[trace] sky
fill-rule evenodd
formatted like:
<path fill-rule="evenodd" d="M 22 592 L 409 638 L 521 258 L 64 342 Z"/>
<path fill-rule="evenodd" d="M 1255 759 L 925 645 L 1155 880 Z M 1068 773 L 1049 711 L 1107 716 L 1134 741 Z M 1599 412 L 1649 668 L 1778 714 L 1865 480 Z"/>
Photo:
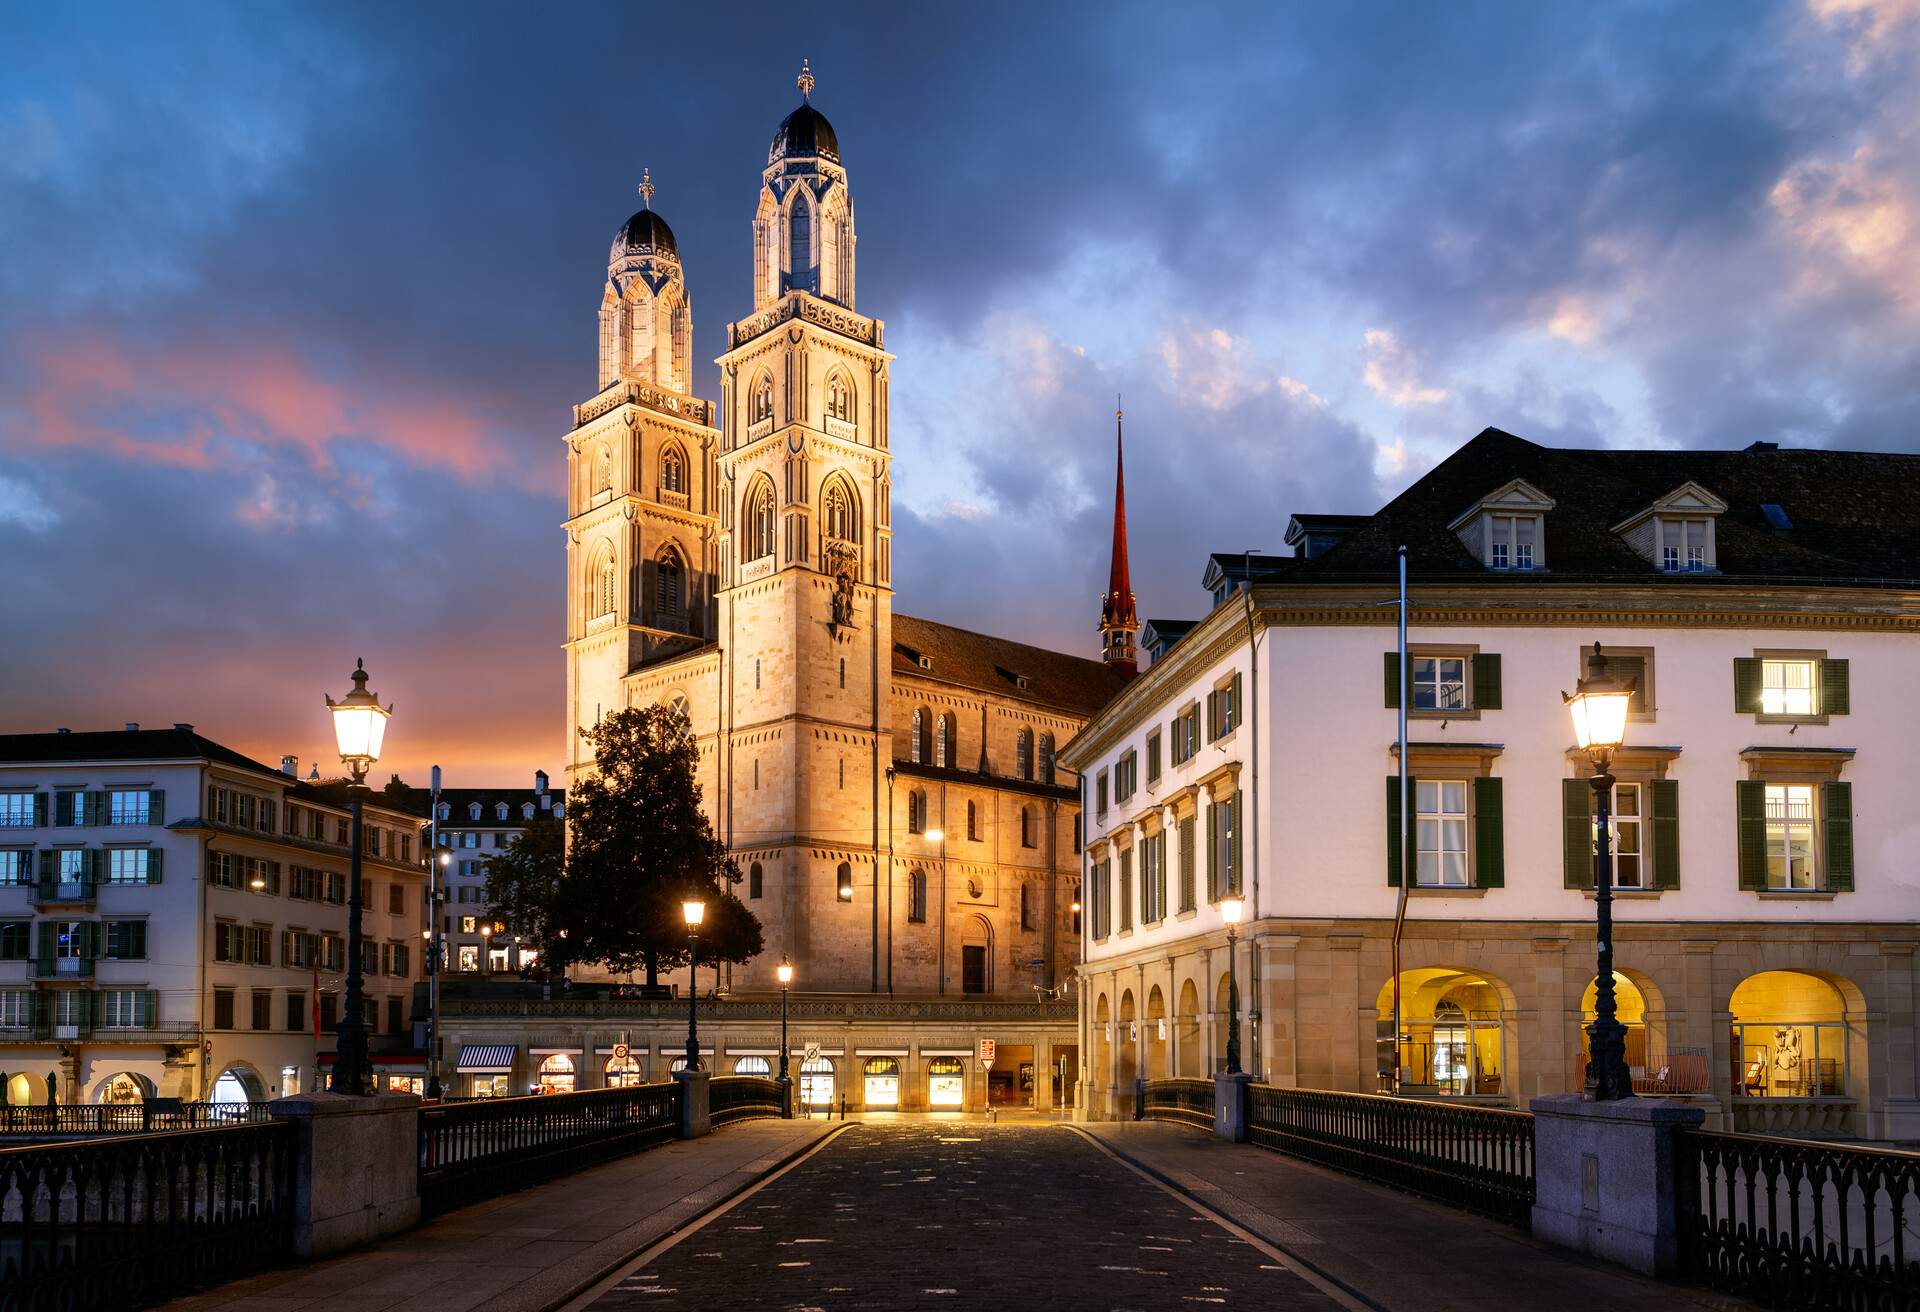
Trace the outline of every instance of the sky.
<path fill-rule="evenodd" d="M 1115 396 L 1125 397 L 1132 576 L 1142 617 L 1196 617 L 1208 551 L 1280 550 L 1291 512 L 1370 512 L 1486 425 L 1560 446 L 1739 447 L 1751 443 L 1920 451 L 1920 0 L 1566 4 L 386 5 L 75 3 L 0 13 L 0 732 L 182 722 L 271 763 L 287 752 L 337 770 L 321 694 L 342 695 L 358 656 L 396 709 L 383 765 L 417 782 L 438 761 L 451 785 L 521 784 L 563 760 L 564 439 L 571 405 L 594 392 L 604 255 L 648 168 L 688 271 L 698 359 L 719 355 L 727 322 L 750 312 L 750 227 L 767 146 L 810 59 L 816 106 L 835 124 L 857 211 L 859 310 L 886 320 L 892 366 L 896 609 L 1092 656 L 1110 527 Z"/>

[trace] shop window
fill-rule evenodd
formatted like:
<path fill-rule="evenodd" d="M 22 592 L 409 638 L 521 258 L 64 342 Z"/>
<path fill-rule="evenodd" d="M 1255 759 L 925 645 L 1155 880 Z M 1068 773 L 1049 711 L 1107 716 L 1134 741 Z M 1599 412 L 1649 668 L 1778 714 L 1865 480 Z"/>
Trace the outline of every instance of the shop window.
<path fill-rule="evenodd" d="M 1733 1018 L 1731 1029 L 1732 1089 L 1736 1098 L 1847 1097 L 1848 1036 L 1844 998 L 1834 985 L 1814 975 L 1792 971 L 1768 971 L 1746 978 L 1733 993 L 1730 1006 Z"/>
<path fill-rule="evenodd" d="M 637 1087 L 643 1083 L 643 1079 L 640 1064 L 636 1058 L 631 1055 L 625 1056 L 611 1056 L 605 1064 L 605 1086 L 611 1088 Z"/>
<path fill-rule="evenodd" d="M 803 1062 L 800 1071 L 799 1096 L 803 1105 L 814 1107 L 831 1107 L 835 1100 L 835 1069 L 831 1058 L 818 1057 L 810 1061 Z"/>
<path fill-rule="evenodd" d="M 928 1061 L 928 1105 L 934 1108 L 961 1108 L 964 1103 L 965 1081 L 962 1059 L 956 1057 L 936 1057 Z"/>
<path fill-rule="evenodd" d="M 539 1066 L 537 1088 L 539 1093 L 572 1093 L 576 1086 L 575 1062 L 568 1054 L 554 1053 L 546 1057 Z"/>
<path fill-rule="evenodd" d="M 767 1077 L 771 1075 L 771 1067 L 768 1059 L 763 1056 L 749 1055 L 738 1058 L 734 1065 L 733 1074 L 740 1076 L 754 1076 Z"/>
<path fill-rule="evenodd" d="M 1402 1094 L 1454 1096 L 1499 1096 L 1505 1093 L 1504 1029 L 1499 991 L 1485 977 L 1443 967 L 1404 971 L 1401 977 L 1401 1039 L 1398 1049 Z M 1396 1051 L 1393 1035 L 1393 981 L 1389 978 L 1377 996 L 1380 1088 L 1392 1090 Z"/>
<path fill-rule="evenodd" d="M 868 1107 L 898 1107 L 900 1100 L 900 1063 L 892 1057 L 877 1056 L 866 1059 L 863 1069 L 863 1091 L 864 1105 Z"/>

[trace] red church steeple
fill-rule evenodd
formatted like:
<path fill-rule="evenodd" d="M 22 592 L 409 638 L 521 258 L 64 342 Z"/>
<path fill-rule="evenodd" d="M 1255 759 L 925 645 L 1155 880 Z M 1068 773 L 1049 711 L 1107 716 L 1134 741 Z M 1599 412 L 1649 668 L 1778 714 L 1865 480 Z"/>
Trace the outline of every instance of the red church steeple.
<path fill-rule="evenodd" d="M 1123 410 L 1116 408 L 1116 486 L 1109 586 L 1103 598 L 1100 625 L 1104 663 L 1131 673 L 1137 672 L 1135 635 L 1139 627 L 1134 593 L 1131 588 L 1128 561 L 1124 487 Z"/>

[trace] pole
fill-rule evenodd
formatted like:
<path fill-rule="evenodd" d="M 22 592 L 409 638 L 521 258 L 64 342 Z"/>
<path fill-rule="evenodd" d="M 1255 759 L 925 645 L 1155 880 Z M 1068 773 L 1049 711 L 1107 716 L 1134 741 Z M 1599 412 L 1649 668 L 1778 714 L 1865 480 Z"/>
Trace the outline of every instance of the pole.
<path fill-rule="evenodd" d="M 1414 856 L 1408 839 L 1415 826 L 1409 825 L 1408 704 L 1410 695 L 1408 645 L 1407 549 L 1403 544 L 1398 550 L 1398 646 L 1399 668 L 1398 691 L 1398 789 L 1400 820 L 1400 877 L 1392 944 L 1393 1005 L 1391 1049 L 1393 1093 L 1400 1092 L 1402 1085 L 1402 943 L 1409 890 L 1413 876 Z"/>
<path fill-rule="evenodd" d="M 688 1071 L 696 1071 L 701 1068 L 699 1056 L 697 1033 L 697 933 L 689 931 L 690 944 L 689 1025 L 685 1064 Z"/>
<path fill-rule="evenodd" d="M 789 1066 L 788 1017 L 789 985 L 782 984 L 781 989 L 781 1021 L 779 1063 L 779 1077 L 783 1098 L 783 1114 L 789 1118 L 792 1113 L 792 1105 Z"/>
<path fill-rule="evenodd" d="M 348 963 L 344 1009 L 337 1031 L 337 1054 L 329 1089 L 332 1093 L 363 1096 L 371 1092 L 368 1079 L 369 1069 L 364 1010 L 363 945 L 362 911 L 363 907 L 363 798 L 366 791 L 363 768 L 356 768 L 349 786 L 351 823 L 350 830 L 351 849 L 349 885 Z"/>
<path fill-rule="evenodd" d="M 1625 1027 L 1617 1020 L 1613 964 L 1609 819 L 1611 789 L 1615 781 L 1609 770 L 1610 761 L 1603 755 L 1594 759 L 1595 772 L 1591 782 L 1594 793 L 1595 833 L 1595 883 L 1597 915 L 1597 961 L 1595 1018 L 1589 1030 L 1590 1059 L 1587 1086 L 1592 1101 L 1612 1101 L 1634 1097 L 1630 1074 L 1625 1061 Z"/>
<path fill-rule="evenodd" d="M 438 814 L 441 789 L 441 768 L 435 764 L 431 771 L 430 844 L 428 855 L 429 877 L 427 900 L 428 937 L 427 942 L 427 966 L 429 990 L 429 1011 L 426 1048 L 427 1079 L 425 1097 L 436 1101 L 443 1095 L 438 1070 L 438 969 L 441 944 L 441 919 L 438 880 L 440 857 L 438 842 Z"/>
<path fill-rule="evenodd" d="M 1241 1074 L 1238 1012 L 1239 1008 L 1239 997 L 1237 983 L 1237 968 L 1236 931 L 1234 925 L 1228 924 L 1229 966 L 1229 1027 L 1226 1056 L 1228 1075 Z"/>

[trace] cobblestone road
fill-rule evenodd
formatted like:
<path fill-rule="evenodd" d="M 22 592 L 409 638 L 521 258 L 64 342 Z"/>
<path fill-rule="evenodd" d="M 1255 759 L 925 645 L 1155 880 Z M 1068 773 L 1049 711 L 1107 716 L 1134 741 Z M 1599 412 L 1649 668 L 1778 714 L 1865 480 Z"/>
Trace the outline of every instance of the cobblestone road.
<path fill-rule="evenodd" d="M 593 1310 L 754 1308 L 767 1310 L 900 1308 L 1035 1309 L 1332 1309 L 1340 1307 L 1292 1271 L 1065 1129 L 1051 1126 L 905 1120 L 858 1124 L 781 1178 L 670 1248 L 592 1303 Z"/>

